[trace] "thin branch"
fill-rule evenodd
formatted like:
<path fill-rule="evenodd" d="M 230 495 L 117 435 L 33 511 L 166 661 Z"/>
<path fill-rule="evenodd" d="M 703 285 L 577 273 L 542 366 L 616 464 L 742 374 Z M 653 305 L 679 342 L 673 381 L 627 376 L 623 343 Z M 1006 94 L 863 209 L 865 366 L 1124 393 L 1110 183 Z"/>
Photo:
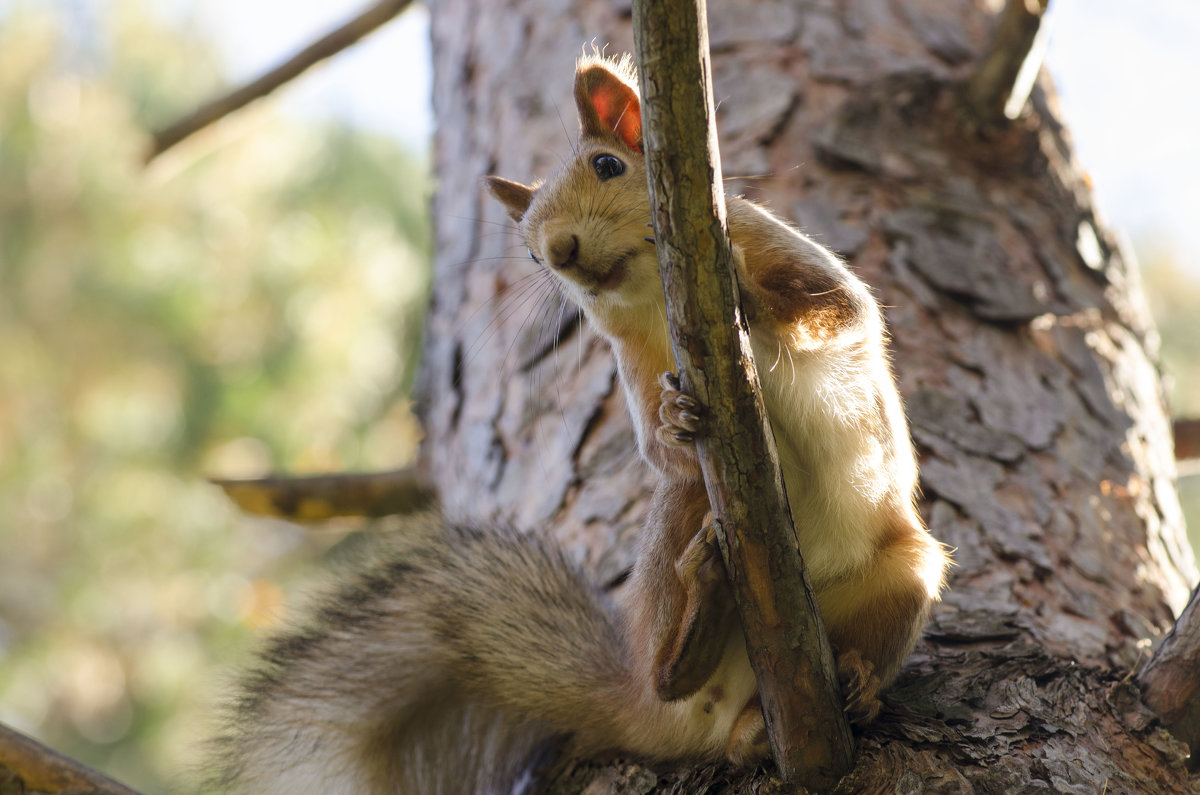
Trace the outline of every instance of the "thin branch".
<path fill-rule="evenodd" d="M 252 515 L 280 517 L 299 522 L 315 522 L 337 517 L 357 516 L 372 517 L 412 513 L 431 506 L 433 501 L 430 491 L 420 483 L 413 468 L 393 471 L 370 473 L 348 473 L 308 476 L 277 476 L 254 479 L 212 479 L 241 510 Z"/>
<path fill-rule="evenodd" d="M 1200 587 L 1197 587 L 1173 628 L 1138 677 L 1144 699 L 1176 737 L 1191 746 L 1193 761 L 1200 752 Z"/>
<path fill-rule="evenodd" d="M 756 673 L 773 752 L 785 781 L 812 789 L 829 789 L 851 768 L 854 742 L 843 712 L 831 650 L 797 545 L 774 443 L 750 351 L 748 332 L 740 315 L 727 230 L 716 137 L 704 0 L 639 0 L 634 3 L 634 38 L 641 83 L 644 146 L 657 249 L 663 278 L 674 352 L 683 384 L 706 408 L 706 432 L 696 444 L 729 575 L 743 624 L 750 659 Z"/>
<path fill-rule="evenodd" d="M 314 42 L 289 59 L 252 81 L 226 94 L 214 98 L 186 116 L 154 134 L 151 148 L 145 159 L 147 163 L 188 137 L 259 98 L 265 96 L 321 61 L 344 50 L 395 17 L 410 4 L 411 0 L 383 0 L 371 6 L 352 19 Z"/>
<path fill-rule="evenodd" d="M 135 791 L 35 740 L 5 725 L 0 723 L 0 788 L 5 792 L 38 792 L 57 793 L 61 791 L 99 795 L 138 795 Z M 10 791 L 11 777 L 6 781 L 5 771 L 20 780 Z"/>
<path fill-rule="evenodd" d="M 999 18 L 996 29 L 974 72 L 966 84 L 963 99 L 964 108 L 982 128 L 996 128 L 1017 117 L 1026 103 L 1042 61 L 1048 41 L 1048 27 L 1042 24 L 1048 0 L 1008 0 Z"/>

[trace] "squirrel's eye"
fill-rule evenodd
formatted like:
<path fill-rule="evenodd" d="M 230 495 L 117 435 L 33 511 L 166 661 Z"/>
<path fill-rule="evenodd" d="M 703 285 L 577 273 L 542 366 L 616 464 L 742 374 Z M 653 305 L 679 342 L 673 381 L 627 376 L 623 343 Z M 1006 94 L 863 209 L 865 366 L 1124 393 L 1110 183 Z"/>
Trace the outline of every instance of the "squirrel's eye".
<path fill-rule="evenodd" d="M 593 169 L 601 181 L 605 181 L 620 175 L 624 172 L 626 167 L 624 162 L 615 156 L 608 154 L 599 154 L 594 157 L 592 161 Z"/>
<path fill-rule="evenodd" d="M 532 249 L 527 249 L 530 257 L 534 262 L 540 264 L 540 261 L 533 252 Z"/>

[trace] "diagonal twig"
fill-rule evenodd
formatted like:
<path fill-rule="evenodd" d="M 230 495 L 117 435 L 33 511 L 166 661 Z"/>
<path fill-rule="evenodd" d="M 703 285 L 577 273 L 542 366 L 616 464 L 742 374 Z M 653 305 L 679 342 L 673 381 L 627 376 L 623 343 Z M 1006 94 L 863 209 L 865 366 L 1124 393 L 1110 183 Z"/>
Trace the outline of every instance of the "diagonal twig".
<path fill-rule="evenodd" d="M 395 17 L 410 4 L 411 0 L 381 0 L 334 30 L 323 36 L 284 62 L 243 86 L 209 101 L 191 113 L 155 133 L 145 162 L 149 162 L 186 138 L 257 99 L 266 95 L 298 76 L 312 66 L 344 50 Z"/>
<path fill-rule="evenodd" d="M 963 106 L 976 123 L 985 129 L 997 128 L 1018 117 L 1030 93 L 1048 43 L 1048 27 L 1043 23 L 1048 0 L 1008 0 L 998 18 L 995 30 L 973 73 L 964 87 Z"/>
<path fill-rule="evenodd" d="M 831 650 L 797 545 L 772 434 L 750 352 L 749 334 L 738 312 L 716 139 L 704 0 L 637 0 L 634 4 L 634 37 L 641 84 L 643 137 L 656 240 L 674 352 L 684 386 L 707 408 L 706 434 L 697 442 L 701 465 L 760 692 L 774 756 L 786 782 L 812 789 L 829 789 L 850 769 L 853 759 L 853 740 L 842 708 Z"/>

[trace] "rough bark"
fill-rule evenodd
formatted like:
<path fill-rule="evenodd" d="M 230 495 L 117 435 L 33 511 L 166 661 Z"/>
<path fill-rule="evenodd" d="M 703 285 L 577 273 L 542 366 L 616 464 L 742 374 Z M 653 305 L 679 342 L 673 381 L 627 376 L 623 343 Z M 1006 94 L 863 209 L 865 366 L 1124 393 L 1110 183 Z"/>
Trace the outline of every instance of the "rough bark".
<path fill-rule="evenodd" d="M 924 514 L 937 537 L 958 549 L 951 587 L 876 725 L 859 736 L 859 760 L 845 791 L 1185 792 L 1196 785 L 1181 764 L 1185 749 L 1154 720 L 1128 676 L 1184 606 L 1197 574 L 1182 529 L 1166 418 L 1136 266 L 1098 222 L 1047 86 L 1037 86 L 1025 115 L 984 141 L 964 134 L 960 98 L 995 20 L 973 1 L 731 2 L 709 9 L 723 163 L 732 189 L 767 203 L 846 258 L 886 305 L 897 374 L 921 457 Z M 476 0 L 441 0 L 434 9 L 438 261 L 420 388 L 427 433 L 422 465 L 450 512 L 553 533 L 604 579 L 615 578 L 629 562 L 630 542 L 646 504 L 651 478 L 639 462 L 609 352 L 571 309 L 529 298 L 537 270 L 477 185 L 485 172 L 521 179 L 551 171 L 575 137 L 569 94 L 575 56 L 592 39 L 614 51 L 631 50 L 629 3 L 576 0 L 505 5 Z M 767 774 L 732 774 L 725 770 L 665 771 L 580 765 L 574 781 L 600 780 L 600 792 L 697 791 L 771 791 Z"/>
<path fill-rule="evenodd" d="M 795 555 L 796 533 L 751 348 L 748 325 L 741 316 L 721 178 L 705 6 L 703 0 L 634 2 L 635 57 L 639 60 L 643 141 L 655 236 L 675 360 L 683 388 L 707 408 L 706 432 L 696 445 L 750 659 L 756 675 L 774 761 L 785 783 L 828 789 L 850 770 L 853 758 L 853 740 L 840 696 L 832 651 L 801 555 Z"/>

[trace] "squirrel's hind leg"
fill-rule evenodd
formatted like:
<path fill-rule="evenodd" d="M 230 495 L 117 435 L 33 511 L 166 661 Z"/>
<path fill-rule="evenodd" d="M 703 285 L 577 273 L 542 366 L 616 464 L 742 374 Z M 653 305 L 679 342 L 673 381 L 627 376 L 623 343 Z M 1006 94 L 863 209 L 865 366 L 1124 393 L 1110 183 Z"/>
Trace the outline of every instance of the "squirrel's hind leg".
<path fill-rule="evenodd" d="M 630 618 L 636 646 L 644 655 L 644 670 L 660 699 L 670 702 L 694 694 L 715 673 L 725 649 L 730 632 L 734 631 L 732 598 L 726 585 L 724 567 L 712 527 L 706 490 L 702 482 L 662 481 L 657 488 L 639 546 L 638 557 L 630 584 Z"/>
<path fill-rule="evenodd" d="M 671 701 L 686 697 L 699 690 L 712 675 L 719 663 L 724 652 L 725 640 L 732 629 L 732 599 L 726 587 L 726 577 L 714 527 L 710 524 L 701 529 L 677 561 L 675 569 L 686 595 L 683 614 L 676 633 L 665 638 L 656 660 L 656 690 L 661 699 Z"/>
<path fill-rule="evenodd" d="M 836 658 L 848 715 L 852 722 L 863 724 L 873 720 L 880 708 L 877 696 L 896 676 L 919 637 L 940 588 L 945 555 L 940 546 L 921 527 L 913 527 L 896 535 L 879 549 L 870 568 L 836 584 L 817 595 Z"/>

